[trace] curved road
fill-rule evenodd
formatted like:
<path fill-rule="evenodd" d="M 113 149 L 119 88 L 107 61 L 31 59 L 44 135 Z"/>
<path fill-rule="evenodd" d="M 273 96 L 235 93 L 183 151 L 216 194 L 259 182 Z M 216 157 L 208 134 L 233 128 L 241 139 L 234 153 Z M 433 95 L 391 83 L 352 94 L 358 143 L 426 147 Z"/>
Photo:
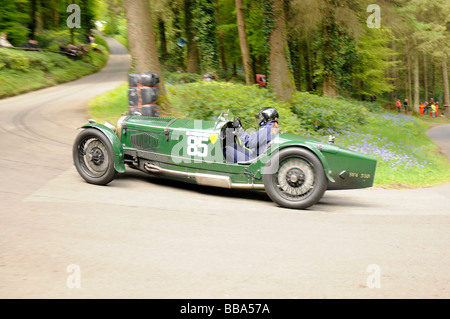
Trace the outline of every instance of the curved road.
<path fill-rule="evenodd" d="M 129 171 L 104 187 L 87 184 L 80 178 L 72 164 L 71 149 L 78 127 L 86 122 L 86 103 L 89 99 L 126 81 L 130 59 L 123 47 L 108 38 L 111 49 L 110 61 L 102 71 L 73 82 L 0 101 L 0 149 L 0 201 L 0 298 L 450 298 L 450 195 L 450 185 L 424 189 L 402 190 L 375 189 L 327 192 L 321 202 L 306 212 L 278 208 L 263 192 L 228 190 L 193 186 L 152 178 L 135 171 Z"/>

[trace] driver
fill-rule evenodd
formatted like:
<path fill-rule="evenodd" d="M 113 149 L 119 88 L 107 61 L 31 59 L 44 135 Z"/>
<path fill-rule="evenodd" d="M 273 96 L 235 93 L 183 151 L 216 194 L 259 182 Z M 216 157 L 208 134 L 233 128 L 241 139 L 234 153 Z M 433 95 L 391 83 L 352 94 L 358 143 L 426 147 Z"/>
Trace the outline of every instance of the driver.
<path fill-rule="evenodd" d="M 226 146 L 226 156 L 227 162 L 237 163 L 238 162 L 243 162 L 251 160 L 257 157 L 265 151 L 269 142 L 271 142 L 277 135 L 279 131 L 278 122 L 279 115 L 276 109 L 271 107 L 265 107 L 258 112 L 255 117 L 259 122 L 260 129 L 256 133 L 249 134 L 243 129 L 240 121 L 237 117 L 232 124 L 234 130 L 233 134 L 235 135 L 235 143 Z"/>

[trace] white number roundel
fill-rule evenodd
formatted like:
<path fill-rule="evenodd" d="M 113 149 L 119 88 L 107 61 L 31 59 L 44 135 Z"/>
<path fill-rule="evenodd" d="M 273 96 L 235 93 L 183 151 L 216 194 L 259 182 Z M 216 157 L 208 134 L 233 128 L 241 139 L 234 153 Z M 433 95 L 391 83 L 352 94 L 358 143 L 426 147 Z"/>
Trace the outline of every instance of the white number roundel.
<path fill-rule="evenodd" d="M 209 141 L 208 137 L 190 135 L 188 136 L 187 137 L 187 155 L 189 156 L 193 156 L 206 157 L 208 153 L 208 145 L 205 143 Z"/>

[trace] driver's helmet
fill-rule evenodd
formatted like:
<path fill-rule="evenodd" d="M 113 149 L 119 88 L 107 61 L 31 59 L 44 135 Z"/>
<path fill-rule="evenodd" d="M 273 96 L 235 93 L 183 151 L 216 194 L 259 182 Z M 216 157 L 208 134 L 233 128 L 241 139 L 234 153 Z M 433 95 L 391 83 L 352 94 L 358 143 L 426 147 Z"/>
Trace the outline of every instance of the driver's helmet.
<path fill-rule="evenodd" d="M 279 116 L 279 115 L 276 109 L 272 107 L 266 107 L 262 109 L 255 115 L 255 117 L 258 121 L 259 125 L 261 126 L 265 124 L 270 121 L 278 122 Z"/>

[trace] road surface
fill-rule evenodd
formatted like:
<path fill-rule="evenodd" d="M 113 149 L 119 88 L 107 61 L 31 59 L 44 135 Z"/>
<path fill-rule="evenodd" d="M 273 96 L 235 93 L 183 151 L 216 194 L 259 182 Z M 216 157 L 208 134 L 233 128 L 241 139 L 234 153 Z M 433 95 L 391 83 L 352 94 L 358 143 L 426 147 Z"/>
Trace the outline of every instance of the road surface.
<path fill-rule="evenodd" d="M 450 185 L 421 189 L 399 190 L 371 189 L 327 192 L 319 204 L 306 211 L 283 209 L 271 202 L 264 192 L 215 189 L 156 179 L 135 171 L 122 174 L 108 186 L 96 186 L 85 183 L 77 173 L 72 162 L 72 144 L 80 126 L 87 122 L 86 103 L 89 99 L 126 81 L 130 59 L 125 50 L 115 41 L 108 39 L 111 50 L 110 60 L 104 70 L 73 82 L 0 101 L 0 149 L 0 201 L 0 298 L 305 298 L 450 298 Z"/>

